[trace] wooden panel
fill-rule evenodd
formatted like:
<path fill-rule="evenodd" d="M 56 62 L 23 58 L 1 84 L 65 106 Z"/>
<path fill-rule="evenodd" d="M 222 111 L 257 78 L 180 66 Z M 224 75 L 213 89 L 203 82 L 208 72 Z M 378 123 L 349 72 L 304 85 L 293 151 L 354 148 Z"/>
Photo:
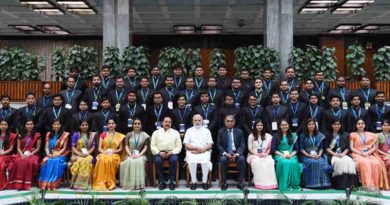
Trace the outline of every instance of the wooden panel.
<path fill-rule="evenodd" d="M 365 59 L 364 68 L 367 73 L 367 74 L 371 81 L 374 81 L 375 79 L 374 73 L 374 69 L 372 65 L 372 58 L 376 51 L 373 49 L 366 49 L 365 52 Z"/>
<path fill-rule="evenodd" d="M 13 102 L 14 101 L 24 101 L 25 99 L 25 95 L 30 92 L 31 92 L 35 93 L 38 98 L 42 95 L 42 91 L 43 83 L 45 82 L 37 81 L 0 81 L 0 94 L 3 95 L 10 95 Z M 52 93 L 58 93 L 60 90 L 61 82 L 49 82 L 51 85 L 52 89 Z"/>
<path fill-rule="evenodd" d="M 320 37 L 319 40 L 320 47 L 326 46 L 327 47 L 336 47 L 335 56 L 337 60 L 337 67 L 339 74 L 339 76 L 345 76 L 346 73 L 345 68 L 346 68 L 345 63 L 345 38 L 342 36 L 338 37 L 334 36 L 328 36 L 324 37 Z"/>

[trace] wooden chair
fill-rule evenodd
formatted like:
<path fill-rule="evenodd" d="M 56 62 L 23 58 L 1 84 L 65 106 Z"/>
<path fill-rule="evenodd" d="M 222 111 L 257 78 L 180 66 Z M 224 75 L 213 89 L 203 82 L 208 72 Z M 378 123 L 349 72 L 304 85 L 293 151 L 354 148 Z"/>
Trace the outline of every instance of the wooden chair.
<path fill-rule="evenodd" d="M 156 182 L 157 175 L 156 177 L 156 167 L 155 162 L 152 163 L 153 177 L 152 175 L 153 179 L 153 183 L 152 186 L 155 187 L 156 187 L 157 183 Z M 169 174 L 169 169 L 170 165 L 168 160 L 164 160 L 163 163 L 164 174 Z M 176 187 L 180 186 L 179 185 L 179 162 L 177 162 L 176 167 L 177 165 L 176 172 Z"/>
<path fill-rule="evenodd" d="M 190 183 L 190 175 L 189 171 L 188 164 L 186 164 L 186 186 L 189 187 Z M 211 187 L 212 175 L 212 171 L 209 171 L 208 177 L 208 181 L 209 187 Z M 197 175 L 198 173 L 202 174 L 201 165 L 199 164 L 197 164 Z M 200 169 L 200 170 L 198 169 L 199 167 Z"/>
<path fill-rule="evenodd" d="M 228 162 L 227 165 L 227 174 L 236 174 L 240 173 L 238 171 L 238 164 L 235 162 Z M 221 163 L 219 163 L 218 168 L 218 175 L 219 183 L 219 187 L 221 187 L 222 183 L 221 167 Z"/>
<path fill-rule="evenodd" d="M 247 166 L 247 170 L 248 180 L 248 186 L 249 188 L 252 184 L 252 175 L 253 175 L 251 170 L 251 166 L 248 162 Z"/>

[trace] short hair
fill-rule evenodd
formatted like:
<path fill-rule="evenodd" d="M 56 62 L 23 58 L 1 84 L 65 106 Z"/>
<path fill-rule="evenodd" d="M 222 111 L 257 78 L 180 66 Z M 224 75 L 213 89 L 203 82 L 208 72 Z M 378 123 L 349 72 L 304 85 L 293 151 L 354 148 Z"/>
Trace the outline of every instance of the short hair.
<path fill-rule="evenodd" d="M 100 103 L 104 102 L 105 101 L 109 101 L 107 102 L 111 103 L 109 98 L 107 96 L 103 96 L 100 101 Z"/>
<path fill-rule="evenodd" d="M 171 75 L 167 75 L 165 78 L 166 81 L 167 79 L 168 78 L 172 78 L 173 80 L 173 76 Z"/>
<path fill-rule="evenodd" d="M 103 66 L 102 64 L 101 70 L 106 69 L 112 70 L 111 69 L 111 67 L 109 65 L 105 64 Z"/>
<path fill-rule="evenodd" d="M 280 99 L 280 94 L 276 91 L 275 91 L 271 93 L 271 99 L 273 95 L 277 95 Z"/>
<path fill-rule="evenodd" d="M 201 97 L 201 95 L 205 95 L 205 94 L 209 95 L 208 91 L 206 90 L 201 90 L 199 94 Z"/>
<path fill-rule="evenodd" d="M 93 74 L 92 77 L 92 79 L 98 77 L 101 81 L 101 76 L 97 74 Z"/>
<path fill-rule="evenodd" d="M 121 76 L 117 76 L 115 79 L 116 82 L 119 78 L 120 79 L 124 80 L 124 77 L 120 75 Z"/>
<path fill-rule="evenodd" d="M 25 98 L 26 98 L 31 95 L 34 97 L 36 97 L 35 93 L 30 91 L 26 93 Z"/>
<path fill-rule="evenodd" d="M 52 99 L 59 97 L 62 101 L 64 101 L 64 97 L 59 93 L 55 93 L 57 94 L 52 95 Z"/>
<path fill-rule="evenodd" d="M 127 95 L 131 94 L 135 94 L 137 97 L 137 94 L 135 90 L 131 90 L 127 92 L 129 93 Z"/>
<path fill-rule="evenodd" d="M 341 97 L 338 95 L 332 95 L 329 100 L 329 102 L 333 100 L 335 98 L 336 98 L 340 101 L 341 101 Z M 351 97 L 351 99 L 352 99 L 352 98 Z"/>
<path fill-rule="evenodd" d="M 69 76 L 66 78 L 66 82 L 67 81 L 70 79 L 72 79 L 76 81 L 75 77 Z"/>
<path fill-rule="evenodd" d="M 377 91 L 375 95 L 376 96 L 380 95 L 381 94 L 385 95 L 385 92 L 383 91 Z"/>
<path fill-rule="evenodd" d="M 126 69 L 127 71 L 132 70 L 136 71 L 135 67 L 131 66 L 132 67 L 129 67 Z"/>
<path fill-rule="evenodd" d="M 159 91 L 155 91 L 157 92 L 153 93 L 153 98 L 157 95 L 161 95 L 162 97 L 162 93 Z"/>
<path fill-rule="evenodd" d="M 297 91 L 295 92 L 299 93 L 299 89 L 297 87 L 293 87 L 290 91 L 290 93 Z"/>
<path fill-rule="evenodd" d="M 185 95 L 181 94 L 179 94 L 176 99 L 178 100 L 182 97 L 184 97 L 184 98 L 187 102 L 187 99 Z"/>
<path fill-rule="evenodd" d="M 70 69 L 70 72 L 75 71 L 80 72 L 79 66 L 77 65 L 72 65 Z"/>
<path fill-rule="evenodd" d="M 11 100 L 11 97 L 7 94 L 5 94 L 1 96 L 1 100 L 3 100 L 4 98 L 8 98 L 6 99 Z"/>
<path fill-rule="evenodd" d="M 235 117 L 232 115 L 227 115 L 224 117 L 224 121 L 229 118 L 233 120 L 235 123 Z"/>
<path fill-rule="evenodd" d="M 295 73 L 295 67 L 292 65 L 290 65 L 285 68 L 285 72 L 287 72 L 287 70 L 292 69 L 293 69 Z"/>
<path fill-rule="evenodd" d="M 222 64 L 218 66 L 218 70 L 222 68 L 226 69 L 227 71 L 227 68 L 225 64 Z"/>
<path fill-rule="evenodd" d="M 275 72 L 271 69 L 273 68 L 267 67 L 265 67 L 263 71 L 263 72 L 267 71 L 271 71 L 273 73 Z"/>

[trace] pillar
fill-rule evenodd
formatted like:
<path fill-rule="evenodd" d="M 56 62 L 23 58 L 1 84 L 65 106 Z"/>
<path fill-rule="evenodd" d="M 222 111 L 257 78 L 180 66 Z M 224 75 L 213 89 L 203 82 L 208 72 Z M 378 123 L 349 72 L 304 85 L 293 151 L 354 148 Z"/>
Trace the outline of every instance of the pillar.
<path fill-rule="evenodd" d="M 290 64 L 288 63 L 289 55 L 293 48 L 293 2 L 295 1 L 287 0 L 280 0 L 280 5 L 279 32 L 280 30 L 279 39 L 279 44 L 280 62 L 282 73 L 281 77 L 285 78 L 286 77 L 284 71 L 284 69 Z"/>
<path fill-rule="evenodd" d="M 109 46 L 116 46 L 116 0 L 111 0 L 109 1 L 103 1 L 103 49 L 104 49 Z"/>
<path fill-rule="evenodd" d="M 119 49 L 121 55 L 124 50 L 129 44 L 130 28 L 130 1 L 128 0 L 117 0 L 117 13 L 116 38 L 116 44 Z"/>
<path fill-rule="evenodd" d="M 276 49 L 274 50 L 279 50 L 279 38 L 278 40 L 279 32 L 279 0 L 266 0 L 265 18 L 264 22 L 265 24 L 264 29 L 265 27 L 264 38 L 264 45 L 266 45 L 266 47 Z"/>

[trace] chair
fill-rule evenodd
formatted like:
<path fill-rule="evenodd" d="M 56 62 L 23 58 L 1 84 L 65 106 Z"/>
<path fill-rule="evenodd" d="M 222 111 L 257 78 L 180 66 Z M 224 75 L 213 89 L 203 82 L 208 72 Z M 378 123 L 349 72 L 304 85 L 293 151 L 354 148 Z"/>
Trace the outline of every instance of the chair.
<path fill-rule="evenodd" d="M 186 186 L 189 187 L 190 181 L 190 175 L 189 171 L 188 164 L 186 164 Z M 212 175 L 212 171 L 209 171 L 208 177 L 208 181 L 209 187 L 211 187 Z M 197 164 L 197 175 L 198 173 L 202 174 L 201 167 L 201 165 L 199 164 Z M 198 169 L 199 167 L 200 169 L 200 170 Z"/>
<path fill-rule="evenodd" d="M 152 175 L 153 179 L 152 186 L 155 187 L 156 187 L 157 183 L 156 182 L 156 167 L 155 162 L 152 163 L 153 177 Z M 163 162 L 164 174 L 169 174 L 169 169 L 170 165 L 168 160 L 164 160 Z M 178 187 L 179 183 L 179 162 L 177 162 L 176 167 L 177 165 L 176 172 L 176 187 Z"/>
<path fill-rule="evenodd" d="M 238 164 L 235 162 L 228 162 L 227 167 L 227 173 L 230 174 L 237 174 L 239 173 L 237 167 L 238 169 Z M 218 170 L 219 187 L 223 186 L 222 185 L 222 181 L 221 168 L 221 163 L 219 163 Z M 235 169 L 232 169 L 233 168 Z"/>

